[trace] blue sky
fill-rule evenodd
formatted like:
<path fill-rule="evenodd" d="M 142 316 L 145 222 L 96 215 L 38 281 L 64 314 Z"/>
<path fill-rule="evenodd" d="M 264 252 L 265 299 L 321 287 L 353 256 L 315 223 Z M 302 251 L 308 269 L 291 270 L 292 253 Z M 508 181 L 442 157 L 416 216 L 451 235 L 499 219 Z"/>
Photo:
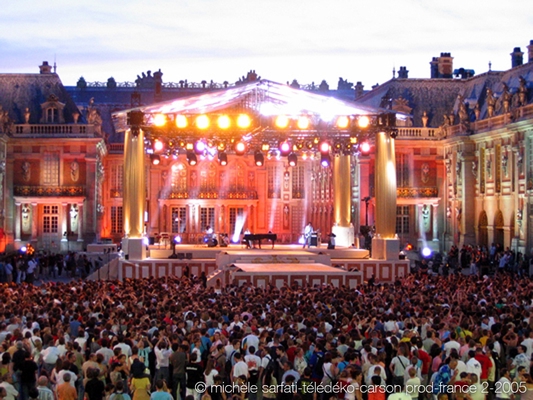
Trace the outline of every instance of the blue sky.
<path fill-rule="evenodd" d="M 0 73 L 36 73 L 42 61 L 56 62 L 58 73 L 65 84 L 73 86 L 81 75 L 88 81 L 105 81 L 112 76 L 118 81 L 132 81 L 144 71 L 162 69 L 164 82 L 213 80 L 233 82 L 253 68 L 261 77 L 282 83 L 296 79 L 302 84 L 319 83 L 323 78 L 334 88 L 340 76 L 351 82 L 361 81 L 367 89 L 392 77 L 392 69 L 407 66 L 410 78 L 429 78 L 431 57 L 450 51 L 454 59 L 454 68 L 473 68 L 477 74 L 487 72 L 489 60 L 493 70 L 508 70 L 512 64 L 510 54 L 514 47 L 521 47 L 527 63 L 527 46 L 533 37 L 533 4 L 530 0 L 486 1 L 449 0 L 445 2 L 414 0 L 304 0 L 165 0 L 141 1 L 133 0 L 89 1 L 53 0 L 48 2 L 37 0 L 1 0 L 0 25 Z"/>

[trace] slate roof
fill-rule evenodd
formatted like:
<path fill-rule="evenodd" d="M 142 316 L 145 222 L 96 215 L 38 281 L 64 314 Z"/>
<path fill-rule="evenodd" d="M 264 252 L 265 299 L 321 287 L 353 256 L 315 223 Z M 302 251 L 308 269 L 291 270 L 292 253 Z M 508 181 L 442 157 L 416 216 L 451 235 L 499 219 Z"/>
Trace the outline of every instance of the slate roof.
<path fill-rule="evenodd" d="M 74 123 L 73 116 L 75 112 L 80 113 L 76 104 L 66 90 L 57 74 L 51 73 L 49 74 L 0 74 L 0 104 L 4 111 L 8 111 L 9 118 L 16 124 L 23 124 L 25 109 L 29 107 L 30 115 L 29 124 L 39 124 L 42 114 L 41 104 L 47 101 L 49 95 L 55 95 L 61 103 L 65 103 L 64 113 L 65 123 Z M 85 123 L 84 115 L 80 115 L 78 122 Z"/>

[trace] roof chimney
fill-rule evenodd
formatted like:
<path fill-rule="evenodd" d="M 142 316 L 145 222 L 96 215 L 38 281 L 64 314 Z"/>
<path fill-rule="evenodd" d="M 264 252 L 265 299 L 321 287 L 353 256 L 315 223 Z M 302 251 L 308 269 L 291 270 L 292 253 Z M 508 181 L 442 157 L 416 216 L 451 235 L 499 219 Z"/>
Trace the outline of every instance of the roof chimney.
<path fill-rule="evenodd" d="M 524 53 L 522 52 L 521 51 L 520 47 L 515 47 L 512 53 L 510 54 L 512 58 L 512 68 L 519 66 L 523 64 L 523 57 Z"/>
<path fill-rule="evenodd" d="M 405 66 L 401 66 L 399 69 L 398 74 L 398 78 L 401 79 L 408 79 L 408 71 Z"/>
<path fill-rule="evenodd" d="M 52 72 L 52 68 L 48 63 L 47 61 L 43 61 L 42 65 L 39 66 L 40 70 L 40 74 L 51 74 Z"/>
<path fill-rule="evenodd" d="M 355 86 L 355 97 L 356 99 L 362 96 L 363 96 L 364 92 L 364 86 L 361 81 L 358 81 Z"/>
<path fill-rule="evenodd" d="M 438 77 L 438 57 L 433 57 L 431 62 L 430 63 L 430 75 L 431 79 L 439 78 Z"/>
<path fill-rule="evenodd" d="M 441 54 L 438 60 L 438 72 L 439 78 L 453 78 L 453 57 L 451 57 L 451 53 L 441 53 Z"/>
<path fill-rule="evenodd" d="M 530 40 L 530 44 L 527 46 L 528 52 L 528 61 L 529 63 L 533 62 L 533 40 Z"/>

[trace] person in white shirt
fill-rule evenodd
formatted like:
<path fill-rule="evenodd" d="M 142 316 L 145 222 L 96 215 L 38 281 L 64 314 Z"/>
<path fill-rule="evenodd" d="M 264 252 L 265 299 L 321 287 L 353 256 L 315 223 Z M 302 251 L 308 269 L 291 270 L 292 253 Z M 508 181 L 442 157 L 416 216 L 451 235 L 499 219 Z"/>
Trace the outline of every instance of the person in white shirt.
<path fill-rule="evenodd" d="M 531 359 L 531 355 L 533 354 L 533 331 L 532 329 L 529 333 L 529 337 L 523 340 L 521 344 L 522 345 L 526 347 L 526 355 L 528 359 Z"/>
<path fill-rule="evenodd" d="M 242 356 L 242 355 L 238 352 L 234 354 L 235 363 L 232 369 L 231 376 L 232 382 L 236 382 L 239 377 L 244 376 L 247 381 L 249 377 L 249 372 L 247 364 L 243 361 Z"/>
<path fill-rule="evenodd" d="M 55 366 L 58 358 L 61 356 L 59 349 L 54 345 L 53 339 L 50 339 L 48 345 L 41 353 L 42 358 L 43 362 L 43 366 L 49 374 Z"/>
<path fill-rule="evenodd" d="M 450 340 L 444 344 L 443 348 L 447 357 L 449 357 L 452 350 L 456 350 L 458 355 L 460 352 L 460 347 L 461 349 L 460 343 L 456 341 L 457 337 L 457 334 L 453 331 L 450 335 Z"/>
<path fill-rule="evenodd" d="M 304 230 L 304 243 L 303 248 L 305 248 L 307 246 L 309 248 L 311 244 L 311 236 L 313 231 L 313 227 L 310 221 L 305 227 Z"/>
<path fill-rule="evenodd" d="M 495 387 L 495 391 L 496 399 L 508 400 L 514 397 L 514 393 L 512 391 L 511 379 L 509 370 L 506 368 L 502 368 L 500 372 L 501 376 Z"/>
<path fill-rule="evenodd" d="M 481 377 L 482 368 L 481 364 L 475 357 L 476 353 L 474 350 L 470 350 L 468 353 L 469 358 L 466 364 L 466 372 L 477 375 L 478 381 L 480 381 L 481 380 L 480 375 Z"/>
<path fill-rule="evenodd" d="M 170 362 L 169 359 L 172 353 L 172 349 L 169 347 L 169 343 L 167 337 L 162 337 L 159 341 L 154 348 L 156 359 L 156 379 L 162 379 L 169 383 L 170 372 L 169 367 Z"/>
<path fill-rule="evenodd" d="M 7 374 L 3 377 L 3 381 L 0 383 L 0 387 L 4 388 L 6 391 L 6 396 L 3 398 L 6 400 L 15 400 L 17 397 L 19 393 L 13 385 L 13 378 L 11 374 Z"/>

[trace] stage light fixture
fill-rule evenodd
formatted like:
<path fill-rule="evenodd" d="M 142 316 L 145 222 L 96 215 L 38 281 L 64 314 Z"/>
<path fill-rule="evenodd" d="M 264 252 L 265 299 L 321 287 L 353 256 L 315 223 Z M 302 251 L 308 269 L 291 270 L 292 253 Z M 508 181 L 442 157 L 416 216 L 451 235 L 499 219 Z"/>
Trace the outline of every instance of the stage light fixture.
<path fill-rule="evenodd" d="M 226 143 L 224 141 L 220 141 L 217 146 L 217 148 L 219 152 L 221 151 L 225 151 L 226 149 Z"/>
<path fill-rule="evenodd" d="M 370 118 L 367 116 L 360 116 L 358 119 L 358 126 L 362 129 L 367 129 L 370 124 Z"/>
<path fill-rule="evenodd" d="M 193 152 L 188 152 L 187 155 L 187 160 L 189 164 L 189 165 L 193 166 L 197 164 L 197 158 L 195 153 Z"/>
<path fill-rule="evenodd" d="M 260 167 L 264 165 L 264 156 L 262 152 L 258 150 L 257 150 L 254 155 L 254 157 L 255 165 Z"/>
<path fill-rule="evenodd" d="M 275 123 L 276 127 L 283 129 L 287 128 L 289 125 L 290 120 L 288 116 L 284 115 L 280 115 L 276 117 Z"/>
<path fill-rule="evenodd" d="M 304 130 L 308 129 L 310 125 L 310 121 L 308 117 L 306 116 L 301 116 L 298 118 L 297 125 L 298 129 L 303 130 Z"/>
<path fill-rule="evenodd" d="M 242 155 L 246 152 L 247 148 L 247 144 L 241 141 L 239 141 L 234 145 L 235 153 L 238 155 Z"/>
<path fill-rule="evenodd" d="M 345 129 L 349 127 L 350 121 L 349 117 L 345 116 L 339 116 L 337 119 L 336 124 L 337 128 L 341 129 Z"/>
<path fill-rule="evenodd" d="M 194 149 L 194 144 L 190 142 L 187 142 L 184 147 L 185 147 L 186 150 L 190 151 Z"/>
<path fill-rule="evenodd" d="M 326 167 L 328 167 L 330 164 L 331 159 L 330 158 L 329 154 L 322 154 L 321 157 L 321 166 Z"/>
<path fill-rule="evenodd" d="M 199 155 L 204 153 L 206 149 L 206 143 L 201 140 L 198 140 L 195 144 L 194 149 L 195 153 Z"/>
<path fill-rule="evenodd" d="M 166 124 L 167 118 L 165 114 L 155 114 L 153 117 L 153 122 L 154 126 L 158 127 L 162 127 Z"/>
<path fill-rule="evenodd" d="M 150 157 L 151 163 L 154 165 L 159 165 L 160 163 L 160 156 L 155 154 L 151 154 Z"/>
<path fill-rule="evenodd" d="M 366 155 L 367 154 L 370 152 L 370 144 L 366 141 L 362 143 L 361 144 L 360 149 L 362 153 Z"/>
<path fill-rule="evenodd" d="M 228 161 L 227 153 L 223 152 L 219 152 L 218 155 L 218 160 L 220 164 L 220 165 L 225 166 L 227 165 Z"/>
<path fill-rule="evenodd" d="M 329 153 L 331 145 L 327 142 L 325 141 L 321 143 L 320 144 L 319 149 L 321 153 L 325 154 Z"/>
<path fill-rule="evenodd" d="M 186 116 L 179 114 L 181 115 L 177 115 L 175 119 L 175 123 L 177 128 L 182 129 L 186 128 L 188 125 L 188 121 Z"/>
<path fill-rule="evenodd" d="M 156 139 L 153 144 L 153 148 L 155 152 L 161 152 L 164 148 L 164 144 L 160 139 Z"/>
<path fill-rule="evenodd" d="M 242 129 L 245 129 L 250 127 L 251 123 L 251 117 L 246 114 L 240 114 L 237 118 L 237 126 Z"/>
<path fill-rule="evenodd" d="M 289 142 L 285 141 L 281 143 L 280 142 L 279 148 L 281 155 L 285 156 L 289 154 L 291 150 L 291 146 Z"/>
<path fill-rule="evenodd" d="M 315 144 L 311 141 L 307 141 L 305 144 L 305 147 L 310 150 L 313 149 L 314 145 Z"/>
<path fill-rule="evenodd" d="M 196 125 L 198 129 L 204 130 L 208 128 L 210 124 L 209 118 L 207 115 L 203 114 L 196 117 Z"/>
<path fill-rule="evenodd" d="M 350 139 L 349 140 L 351 144 L 357 144 L 358 140 L 357 136 L 350 136 Z"/>
<path fill-rule="evenodd" d="M 217 124 L 219 128 L 224 130 L 228 129 L 231 125 L 231 121 L 228 115 L 220 115 L 217 120 Z"/>
<path fill-rule="evenodd" d="M 297 165 L 297 157 L 296 153 L 293 152 L 288 155 L 288 163 L 290 167 L 293 167 Z"/>
<path fill-rule="evenodd" d="M 267 152 L 270 150 L 270 146 L 269 143 L 265 142 L 264 142 L 261 147 L 261 150 L 265 152 Z"/>

